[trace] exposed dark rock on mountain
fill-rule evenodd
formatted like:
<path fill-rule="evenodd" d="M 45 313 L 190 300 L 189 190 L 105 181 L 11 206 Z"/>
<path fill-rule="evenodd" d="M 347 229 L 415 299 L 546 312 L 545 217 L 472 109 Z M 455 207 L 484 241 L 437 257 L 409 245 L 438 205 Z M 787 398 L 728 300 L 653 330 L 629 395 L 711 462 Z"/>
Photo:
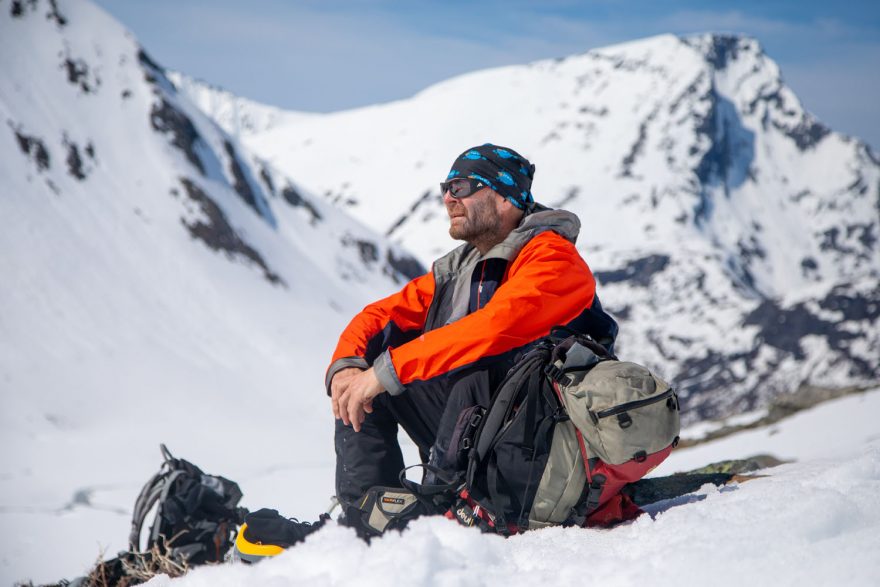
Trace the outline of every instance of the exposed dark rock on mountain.
<path fill-rule="evenodd" d="M 643 287 L 649 287 L 653 276 L 658 273 L 663 271 L 669 263 L 670 257 L 666 255 L 649 255 L 649 256 L 633 260 L 627 263 L 622 269 L 610 271 L 595 271 L 594 275 L 598 281 L 603 284 L 609 284 L 619 282 L 627 282 L 632 285 Z"/>
<path fill-rule="evenodd" d="M 68 150 L 66 161 L 68 168 L 69 174 L 78 180 L 82 180 L 86 178 L 83 162 L 79 152 L 79 148 L 76 143 L 65 140 L 65 144 Z"/>
<path fill-rule="evenodd" d="M 151 125 L 156 131 L 169 134 L 172 144 L 183 152 L 188 160 L 205 176 L 205 166 L 196 151 L 196 145 L 202 139 L 190 118 L 173 106 L 170 102 L 163 98 L 153 106 L 150 116 Z"/>
<path fill-rule="evenodd" d="M 322 216 L 315 206 L 310 201 L 306 199 L 291 185 L 286 185 L 282 191 L 282 196 L 286 202 L 292 206 L 304 208 L 310 215 L 312 220 L 312 224 L 322 220 Z"/>
<path fill-rule="evenodd" d="M 66 69 L 68 81 L 72 84 L 79 87 L 85 95 L 95 91 L 100 84 L 100 79 L 96 76 L 91 75 L 88 64 L 83 59 L 74 59 L 68 56 L 63 63 L 64 68 Z"/>
<path fill-rule="evenodd" d="M 189 198 L 199 206 L 205 218 L 192 221 L 180 219 L 192 237 L 203 242 L 214 251 L 222 251 L 232 258 L 239 257 L 246 258 L 260 267 L 265 278 L 274 285 L 288 286 L 282 279 L 270 269 L 258 251 L 246 243 L 232 227 L 227 217 L 216 203 L 201 189 L 191 180 L 187 178 L 180 179 Z"/>
<path fill-rule="evenodd" d="M 229 141 L 224 141 L 224 148 L 229 158 L 230 170 L 234 179 L 234 189 L 241 197 L 257 214 L 262 214 L 257 204 L 257 197 L 246 177 L 234 148 Z"/>
<path fill-rule="evenodd" d="M 386 263 L 394 270 L 387 273 L 393 275 L 398 273 L 407 279 L 413 279 L 424 274 L 428 271 L 418 260 L 411 256 L 405 255 L 397 256 L 392 249 L 388 249 L 386 256 Z"/>
<path fill-rule="evenodd" d="M 28 135 L 21 131 L 16 129 L 10 124 L 12 128 L 22 152 L 35 163 L 38 170 L 48 170 L 51 162 L 49 152 L 42 139 L 35 136 Z"/>

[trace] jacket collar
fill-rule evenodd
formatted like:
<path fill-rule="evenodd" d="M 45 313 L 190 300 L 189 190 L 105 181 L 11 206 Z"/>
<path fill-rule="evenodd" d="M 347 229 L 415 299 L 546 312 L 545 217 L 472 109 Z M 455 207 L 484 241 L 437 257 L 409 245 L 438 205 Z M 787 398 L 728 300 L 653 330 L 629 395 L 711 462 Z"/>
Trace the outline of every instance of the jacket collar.
<path fill-rule="evenodd" d="M 476 248 L 466 242 L 436 261 L 433 266 L 435 277 L 447 276 L 458 273 L 480 261 L 492 258 L 501 258 L 509 261 L 517 256 L 521 249 L 533 238 L 539 234 L 548 231 L 553 231 L 575 244 L 581 225 L 577 215 L 564 210 L 554 210 L 539 206 L 537 210 L 523 217 L 519 225 L 500 243 L 496 245 L 484 255 L 480 255 Z"/>

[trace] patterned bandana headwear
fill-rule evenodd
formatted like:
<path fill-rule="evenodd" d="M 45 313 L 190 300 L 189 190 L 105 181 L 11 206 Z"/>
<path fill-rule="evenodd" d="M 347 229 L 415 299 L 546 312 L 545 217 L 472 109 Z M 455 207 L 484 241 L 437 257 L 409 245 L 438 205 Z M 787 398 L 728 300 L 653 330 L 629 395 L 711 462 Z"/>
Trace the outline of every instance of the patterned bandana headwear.
<path fill-rule="evenodd" d="M 461 177 L 480 180 L 520 209 L 529 210 L 535 202 L 530 190 L 536 167 L 514 150 L 487 143 L 467 150 L 456 159 L 447 177 L 447 181 L 457 177 Z"/>

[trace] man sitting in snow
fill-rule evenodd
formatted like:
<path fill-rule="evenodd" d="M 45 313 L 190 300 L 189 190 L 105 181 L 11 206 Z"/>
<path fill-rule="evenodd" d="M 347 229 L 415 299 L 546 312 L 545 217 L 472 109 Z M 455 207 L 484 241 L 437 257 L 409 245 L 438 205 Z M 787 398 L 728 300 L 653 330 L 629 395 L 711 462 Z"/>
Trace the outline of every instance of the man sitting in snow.
<path fill-rule="evenodd" d="M 347 523 L 357 525 L 359 517 L 352 510 L 371 486 L 399 486 L 398 476 L 404 464 L 397 438 L 399 424 L 418 446 L 422 460 L 441 467 L 459 412 L 471 405 L 489 406 L 491 394 L 511 366 L 517 353 L 559 324 L 587 334 L 611 350 L 618 325 L 601 308 L 590 269 L 574 247 L 581 223 L 572 212 L 548 209 L 535 203 L 530 190 L 536 167 L 513 150 L 488 144 L 467 150 L 457 158 L 440 190 L 450 219 L 449 235 L 466 243 L 434 262 L 432 271 L 407 283 L 401 291 L 367 306 L 342 332 L 325 380 L 336 422 L 336 491 Z"/>
<path fill-rule="evenodd" d="M 531 190 L 535 167 L 513 150 L 488 144 L 467 150 L 457 158 L 440 190 L 450 219 L 450 236 L 466 243 L 434 262 L 431 272 L 411 281 L 399 292 L 367 306 L 342 332 L 325 380 L 336 422 L 336 493 L 344 512 L 340 522 L 355 528 L 360 536 L 368 537 L 384 531 L 372 524 L 370 500 L 378 487 L 398 487 L 404 463 L 396 432 L 401 425 L 419 448 L 421 460 L 441 472 L 426 476 L 426 483 L 441 482 L 446 473 L 456 473 L 456 446 L 450 446 L 460 413 L 470 406 L 490 406 L 492 394 L 522 351 L 560 325 L 590 336 L 612 353 L 618 325 L 603 311 L 595 292 L 595 279 L 574 245 L 581 224 L 576 216 L 564 210 L 551 210 L 534 202 Z M 324 513 L 316 525 L 283 518 L 273 509 L 248 514 L 243 550 L 236 544 L 238 554 L 259 557 L 260 544 L 291 546 L 322 526 L 328 515 Z"/>

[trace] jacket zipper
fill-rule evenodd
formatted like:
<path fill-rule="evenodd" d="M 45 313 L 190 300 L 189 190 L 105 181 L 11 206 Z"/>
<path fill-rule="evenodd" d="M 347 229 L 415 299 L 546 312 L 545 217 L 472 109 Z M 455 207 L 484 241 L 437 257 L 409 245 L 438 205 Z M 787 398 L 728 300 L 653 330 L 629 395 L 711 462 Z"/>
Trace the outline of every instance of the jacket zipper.
<path fill-rule="evenodd" d="M 432 272 L 435 284 L 435 290 L 427 311 L 425 322 L 422 328 L 423 333 L 434 329 L 433 323 L 435 320 L 436 309 L 440 293 L 442 293 L 441 288 L 441 282 L 432 266 Z"/>
<path fill-rule="evenodd" d="M 674 395 L 674 388 L 669 388 L 666 392 L 654 397 L 637 400 L 609 408 L 595 413 L 597 419 L 608 417 L 656 403 L 668 399 Z"/>
<path fill-rule="evenodd" d="M 477 292 L 477 299 L 476 308 L 478 311 L 481 307 L 481 300 L 482 296 L 483 282 L 485 274 L 485 270 L 487 262 L 485 259 L 482 263 L 481 274 Z"/>

